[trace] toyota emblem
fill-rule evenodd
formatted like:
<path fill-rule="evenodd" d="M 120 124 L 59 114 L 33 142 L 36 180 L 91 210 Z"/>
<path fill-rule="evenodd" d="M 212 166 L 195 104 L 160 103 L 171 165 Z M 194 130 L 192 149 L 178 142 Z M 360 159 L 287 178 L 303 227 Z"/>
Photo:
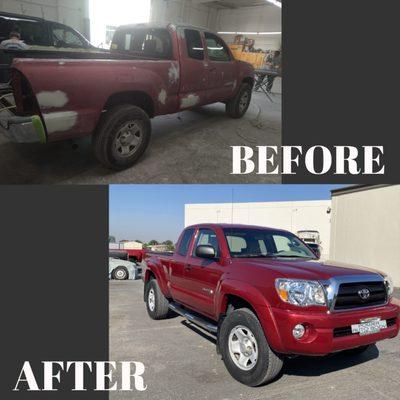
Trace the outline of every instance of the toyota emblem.
<path fill-rule="evenodd" d="M 366 288 L 359 290 L 358 293 L 359 297 L 363 300 L 367 300 L 370 296 L 370 290 Z"/>

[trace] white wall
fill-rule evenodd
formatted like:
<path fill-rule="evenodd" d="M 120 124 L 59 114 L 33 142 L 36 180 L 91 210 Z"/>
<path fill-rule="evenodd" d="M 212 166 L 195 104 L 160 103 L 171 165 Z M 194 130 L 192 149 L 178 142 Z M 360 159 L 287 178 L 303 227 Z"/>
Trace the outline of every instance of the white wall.
<path fill-rule="evenodd" d="M 167 22 L 184 23 L 207 28 L 214 30 L 216 29 L 216 20 L 217 16 L 216 9 L 214 9 L 202 4 L 196 4 L 189 0 L 152 0 L 151 22 Z"/>
<path fill-rule="evenodd" d="M 345 262 L 378 269 L 390 274 L 394 280 L 396 286 L 400 287 L 400 185 L 377 187 L 372 189 L 332 196 L 333 204 L 332 225 L 330 259 Z"/>
<path fill-rule="evenodd" d="M 44 18 L 48 20 L 60 22 L 72 27 L 79 31 L 87 37 L 89 36 L 89 13 L 88 0 L 13 0 L 0 0 L 0 11 L 10 12 L 15 13 Z"/>
<path fill-rule="evenodd" d="M 217 31 L 224 32 L 282 32 L 282 15 L 279 7 L 265 5 L 267 6 L 248 7 L 237 9 L 227 9 L 218 11 L 217 26 Z M 281 47 L 281 35 L 245 35 L 248 37 L 255 40 L 255 47 L 265 50 L 279 50 Z M 229 43 L 233 43 L 234 35 L 224 35 L 224 39 Z"/>
<path fill-rule="evenodd" d="M 299 230 L 316 230 L 320 232 L 321 238 L 322 254 L 323 258 L 329 258 L 330 229 L 331 231 L 330 222 L 331 216 L 327 212 L 331 206 L 331 201 L 305 201 L 303 202 L 281 202 L 259 203 L 241 203 L 227 204 L 193 204 L 185 206 L 185 226 L 202 223 L 227 223 L 255 225 L 288 230 L 296 234 Z"/>

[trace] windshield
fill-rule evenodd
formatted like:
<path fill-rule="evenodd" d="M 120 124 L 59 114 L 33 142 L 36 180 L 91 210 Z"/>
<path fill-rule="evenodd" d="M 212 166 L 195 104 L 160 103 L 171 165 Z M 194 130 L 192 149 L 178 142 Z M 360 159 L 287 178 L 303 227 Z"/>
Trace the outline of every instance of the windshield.
<path fill-rule="evenodd" d="M 316 259 L 315 254 L 294 235 L 288 232 L 269 230 L 265 229 L 229 228 L 225 228 L 224 232 L 228 245 L 231 257 L 236 258 L 277 258 L 281 257 L 294 258 L 303 258 Z"/>

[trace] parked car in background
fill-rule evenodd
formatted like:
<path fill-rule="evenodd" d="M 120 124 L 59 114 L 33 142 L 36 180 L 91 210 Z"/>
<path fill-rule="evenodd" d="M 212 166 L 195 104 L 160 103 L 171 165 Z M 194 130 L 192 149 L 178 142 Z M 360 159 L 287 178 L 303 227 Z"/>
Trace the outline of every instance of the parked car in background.
<path fill-rule="evenodd" d="M 390 277 L 379 271 L 345 264 L 318 261 L 314 253 L 295 235 L 284 230 L 250 226 L 211 224 L 190 226 L 181 234 L 176 251 L 172 254 L 146 253 L 142 277 L 144 284 L 144 298 L 149 317 L 156 320 L 166 318 L 171 310 L 217 336 L 217 350 L 221 355 L 227 369 L 235 379 L 249 386 L 258 386 L 271 381 L 280 373 L 286 356 L 301 355 L 320 356 L 342 351 L 349 355 L 361 354 L 378 341 L 397 337 L 400 326 L 400 308 L 393 300 L 393 283 Z"/>
<path fill-rule="evenodd" d="M 132 262 L 115 258 L 109 257 L 109 279 L 122 280 L 127 280 L 129 279 L 134 280 L 138 279 L 142 271 L 142 269 L 140 265 Z"/>
<path fill-rule="evenodd" d="M 111 249 L 113 250 L 109 250 L 109 253 L 110 257 L 117 258 L 130 261 L 136 263 L 141 263 L 143 259 L 144 255 L 146 251 L 145 249 Z"/>
<path fill-rule="evenodd" d="M 320 244 L 321 242 L 320 235 L 319 231 L 313 230 L 302 230 L 297 232 L 297 236 L 301 239 L 307 244 L 312 243 Z"/>
<path fill-rule="evenodd" d="M 100 54 L 87 54 L 86 60 L 56 59 L 16 59 L 13 64 L 12 87 L 2 93 L 0 124 L 1 131 L 13 141 L 21 143 L 45 143 L 78 138 L 91 134 L 94 154 L 101 163 L 111 169 L 121 170 L 131 167 L 143 154 L 149 145 L 151 134 L 151 118 L 218 102 L 226 103 L 226 113 L 233 118 L 240 118 L 244 116 L 250 105 L 254 80 L 254 68 L 249 64 L 235 60 L 229 48 L 219 36 L 204 29 L 188 26 L 140 24 L 120 27 L 115 34 L 111 51 Z"/>
<path fill-rule="evenodd" d="M 9 39 L 9 35 L 13 31 L 20 33 L 22 41 L 29 46 L 27 50 L 14 50 L 0 49 L 0 83 L 4 84 L 10 81 L 11 77 L 11 67 L 12 63 L 15 58 L 57 58 L 68 57 L 68 52 L 102 51 L 89 44 L 91 43 L 84 36 L 74 29 L 63 24 L 25 15 L 0 12 L 0 42 Z"/>
<path fill-rule="evenodd" d="M 322 258 L 321 257 L 322 250 L 320 245 L 316 243 L 307 243 L 307 245 L 315 254 L 318 258 Z"/>

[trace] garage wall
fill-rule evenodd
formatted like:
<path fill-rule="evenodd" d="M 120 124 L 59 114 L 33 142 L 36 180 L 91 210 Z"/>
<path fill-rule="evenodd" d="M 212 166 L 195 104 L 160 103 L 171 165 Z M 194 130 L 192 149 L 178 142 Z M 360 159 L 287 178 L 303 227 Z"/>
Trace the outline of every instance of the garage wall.
<path fill-rule="evenodd" d="M 361 265 L 381 270 L 391 275 L 397 287 L 400 287 L 400 185 L 376 188 L 333 196 L 333 207 L 330 257 L 334 260 Z"/>
<path fill-rule="evenodd" d="M 214 9 L 202 4 L 196 4 L 189 0 L 152 0 L 151 22 L 166 22 L 185 23 L 197 26 L 205 27 L 215 31 L 217 15 L 216 9 Z"/>
<path fill-rule="evenodd" d="M 89 6 L 88 0 L 70 0 L 66 1 L 60 0 L 0 0 L 0 11 L 10 12 L 15 13 L 44 18 L 53 21 L 61 22 L 78 30 L 87 37 L 89 37 Z"/>
<path fill-rule="evenodd" d="M 185 226 L 202 223 L 226 223 L 245 224 L 269 227 L 283 229 L 290 231 L 296 234 L 299 230 L 315 230 L 319 231 L 321 236 L 322 256 L 325 259 L 329 257 L 330 238 L 330 232 L 331 228 L 330 223 L 331 216 L 328 212 L 331 207 L 331 201 L 307 201 L 303 202 L 281 202 L 259 203 L 242 203 L 228 204 L 193 204 L 185 206 Z"/>
<path fill-rule="evenodd" d="M 218 10 L 217 31 L 224 32 L 282 32 L 282 18 L 281 9 L 276 6 L 268 6 L 249 7 L 234 9 Z M 245 35 L 248 37 L 255 40 L 255 46 L 264 50 L 279 50 L 281 47 L 281 35 Z M 234 35 L 224 35 L 224 39 L 229 43 L 233 43 Z"/>

